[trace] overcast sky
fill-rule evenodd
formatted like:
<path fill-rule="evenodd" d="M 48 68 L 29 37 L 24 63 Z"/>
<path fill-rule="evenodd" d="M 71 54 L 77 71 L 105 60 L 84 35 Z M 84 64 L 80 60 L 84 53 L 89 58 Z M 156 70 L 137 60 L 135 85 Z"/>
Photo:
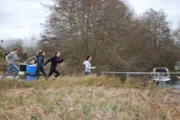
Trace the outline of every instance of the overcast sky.
<path fill-rule="evenodd" d="M 22 38 L 28 38 L 32 36 L 33 35 L 38 36 L 42 31 L 41 23 L 44 23 L 47 13 L 42 5 L 43 4 L 47 4 L 49 0 L 0 0 L 0 41 L 1 39 Z M 176 27 L 180 18 L 180 0 L 125 0 L 123 1 L 128 1 L 129 5 L 133 8 L 138 15 L 142 13 L 149 8 L 153 8 L 157 10 L 162 9 L 168 14 L 168 19 L 173 27 L 174 28 Z"/>
<path fill-rule="evenodd" d="M 44 23 L 47 13 L 43 6 L 43 4 L 47 4 L 48 2 L 48 0 L 0 0 L 0 39 L 17 38 L 27 38 L 33 35 L 38 35 L 42 30 L 41 23 Z"/>
<path fill-rule="evenodd" d="M 138 14 L 140 14 L 147 10 L 148 8 L 152 8 L 156 10 L 158 10 L 163 9 L 168 16 L 168 21 L 169 21 L 171 26 L 173 27 L 171 28 L 176 28 L 178 24 L 179 26 L 180 16 L 180 0 L 127 0 L 130 5 L 135 11 Z"/>

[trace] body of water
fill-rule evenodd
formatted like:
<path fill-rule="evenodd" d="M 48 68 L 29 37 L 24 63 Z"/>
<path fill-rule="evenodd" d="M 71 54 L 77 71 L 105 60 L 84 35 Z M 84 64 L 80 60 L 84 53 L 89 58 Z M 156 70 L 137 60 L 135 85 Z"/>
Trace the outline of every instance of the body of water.
<path fill-rule="evenodd" d="M 173 84 L 172 82 L 171 88 L 174 90 L 180 90 L 180 80 L 175 81 Z"/>

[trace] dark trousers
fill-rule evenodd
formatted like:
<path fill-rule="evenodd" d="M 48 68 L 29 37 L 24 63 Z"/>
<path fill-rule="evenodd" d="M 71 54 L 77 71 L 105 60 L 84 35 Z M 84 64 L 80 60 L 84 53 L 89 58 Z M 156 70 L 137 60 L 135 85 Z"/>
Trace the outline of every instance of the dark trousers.
<path fill-rule="evenodd" d="M 36 72 L 37 73 L 35 73 L 38 78 L 39 76 L 39 72 L 43 73 L 44 77 L 48 78 L 47 77 L 47 75 L 43 67 L 39 65 L 37 65 Z"/>
<path fill-rule="evenodd" d="M 57 68 L 51 67 L 50 66 L 50 71 L 48 75 L 49 78 L 53 73 L 55 73 L 57 74 L 53 77 L 57 77 L 61 74 L 55 69 Z"/>
<path fill-rule="evenodd" d="M 90 75 L 90 72 L 84 72 L 85 75 Z"/>

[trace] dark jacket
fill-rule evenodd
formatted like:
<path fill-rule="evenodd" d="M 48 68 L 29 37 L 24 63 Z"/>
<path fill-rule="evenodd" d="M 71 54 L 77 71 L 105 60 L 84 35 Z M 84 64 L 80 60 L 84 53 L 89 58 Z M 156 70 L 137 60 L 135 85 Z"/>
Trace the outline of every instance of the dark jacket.
<path fill-rule="evenodd" d="M 37 66 L 44 67 L 44 56 L 42 55 L 38 56 L 36 56 L 36 60 L 35 63 L 37 63 Z"/>
<path fill-rule="evenodd" d="M 60 63 L 64 61 L 63 59 L 60 59 L 60 57 L 54 56 L 53 57 L 47 60 L 45 64 L 45 65 L 50 62 L 51 62 L 51 66 L 52 68 L 56 68 L 58 63 Z"/>

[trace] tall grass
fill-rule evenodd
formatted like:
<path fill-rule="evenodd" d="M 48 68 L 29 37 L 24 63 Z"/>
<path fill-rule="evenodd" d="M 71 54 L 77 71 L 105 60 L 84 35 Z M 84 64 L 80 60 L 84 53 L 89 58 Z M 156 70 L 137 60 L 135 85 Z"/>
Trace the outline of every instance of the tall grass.
<path fill-rule="evenodd" d="M 51 80 L 46 81 L 44 80 L 39 80 L 31 83 L 19 81 L 7 80 L 0 81 L 0 120 L 179 120 L 180 118 L 180 92 L 167 89 L 161 89 L 154 87 L 150 85 L 146 85 L 141 81 L 136 80 L 131 78 L 130 80 L 123 82 L 119 78 L 90 76 L 82 77 L 69 76 L 65 76 L 53 81 Z"/>

